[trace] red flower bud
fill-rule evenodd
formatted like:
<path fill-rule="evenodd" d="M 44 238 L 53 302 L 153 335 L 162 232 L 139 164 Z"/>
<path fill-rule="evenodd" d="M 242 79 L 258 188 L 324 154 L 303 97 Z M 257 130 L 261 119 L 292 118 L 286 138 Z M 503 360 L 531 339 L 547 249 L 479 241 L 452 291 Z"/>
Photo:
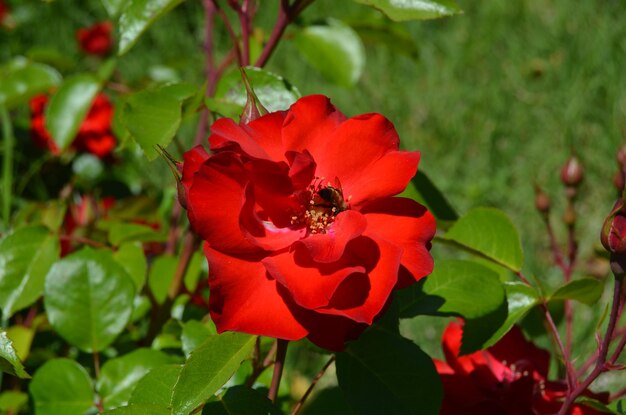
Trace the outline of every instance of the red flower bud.
<path fill-rule="evenodd" d="M 0 23 L 2 23 L 7 14 L 8 14 L 9 10 L 5 3 L 1 0 L 0 1 Z"/>
<path fill-rule="evenodd" d="M 566 186 L 573 187 L 577 187 L 582 181 L 584 177 L 584 171 L 583 167 L 579 161 L 575 156 L 571 156 L 564 165 L 561 171 L 561 180 Z"/>
<path fill-rule="evenodd" d="M 112 23 L 107 21 L 99 23 L 87 28 L 82 28 L 77 31 L 76 36 L 82 51 L 88 54 L 103 56 L 108 54 L 111 49 L 113 41 L 111 34 L 112 30 Z"/>
<path fill-rule="evenodd" d="M 623 199 L 618 199 L 613 208 L 613 209 L 604 222 L 601 234 L 601 242 L 606 250 L 612 253 L 622 253 L 626 252 L 626 207 Z"/>
<path fill-rule="evenodd" d="M 616 155 L 616 159 L 618 163 L 622 169 L 626 168 L 626 146 L 623 146 L 623 147 L 619 149 Z"/>
<path fill-rule="evenodd" d="M 619 194 L 623 191 L 625 184 L 624 175 L 621 171 L 617 171 L 614 177 L 613 183 Z"/>

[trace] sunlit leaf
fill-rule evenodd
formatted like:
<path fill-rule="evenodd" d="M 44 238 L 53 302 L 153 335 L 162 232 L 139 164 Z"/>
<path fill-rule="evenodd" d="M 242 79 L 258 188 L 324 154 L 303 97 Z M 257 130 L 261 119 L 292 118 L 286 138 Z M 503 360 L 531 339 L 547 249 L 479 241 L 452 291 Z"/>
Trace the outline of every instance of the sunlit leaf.
<path fill-rule="evenodd" d="M 87 352 L 100 351 L 109 345 L 125 327 L 131 315 L 135 288 L 131 278 L 122 267 L 114 260 L 110 251 L 85 248 L 66 257 L 54 265 L 46 277 L 44 292 L 44 305 L 50 322 L 57 332 L 70 343 Z"/>
<path fill-rule="evenodd" d="M 35 95 L 47 92 L 53 87 L 57 85 L 61 82 L 61 76 L 55 69 L 49 66 L 37 63 L 30 63 L 25 62 L 11 65 L 0 68 L 0 95 L 0 105 L 4 105 L 10 108 L 27 101 Z"/>
<path fill-rule="evenodd" d="M 59 148 L 64 149 L 68 147 L 75 137 L 91 106 L 94 99 L 100 88 L 100 83 L 94 76 L 86 74 L 79 74 L 66 79 L 57 91 L 51 98 L 45 110 L 45 124 L 53 139 Z"/>
<path fill-rule="evenodd" d="M 358 81 L 365 67 L 365 49 L 359 36 L 351 27 L 336 19 L 328 19 L 326 25 L 318 24 L 304 27 L 295 34 L 294 42 L 296 46 L 311 66 L 318 70 L 327 79 L 339 85 L 346 87 L 351 87 Z"/>
<path fill-rule="evenodd" d="M 30 378 L 27 372 L 26 372 L 22 363 L 19 359 L 16 351 L 11 340 L 7 336 L 6 332 L 0 332 L 0 372 L 8 373 L 23 379 Z"/>
<path fill-rule="evenodd" d="M 604 281 L 594 278 L 587 277 L 587 278 L 576 279 L 558 288 L 550 297 L 550 301 L 559 300 L 575 300 L 583 303 L 587 305 L 595 305 L 601 296 L 604 290 Z"/>
<path fill-rule="evenodd" d="M 163 407 L 170 407 L 174 388 L 182 370 L 182 365 L 168 365 L 158 367 L 148 373 L 140 379 L 135 388 L 130 399 L 130 404 L 151 404 Z"/>
<path fill-rule="evenodd" d="M 33 399 L 36 415 L 70 415 L 83 414 L 93 406 L 94 396 L 90 377 L 82 366 L 70 359 L 62 358 L 50 360 L 37 370 L 29 386 L 30 393 Z"/>
<path fill-rule="evenodd" d="M 374 7 L 380 10 L 390 18 L 396 21 L 417 20 L 437 18 L 443 17 L 459 13 L 460 11 L 455 1 L 451 0 L 355 0 L 356 2 Z"/>

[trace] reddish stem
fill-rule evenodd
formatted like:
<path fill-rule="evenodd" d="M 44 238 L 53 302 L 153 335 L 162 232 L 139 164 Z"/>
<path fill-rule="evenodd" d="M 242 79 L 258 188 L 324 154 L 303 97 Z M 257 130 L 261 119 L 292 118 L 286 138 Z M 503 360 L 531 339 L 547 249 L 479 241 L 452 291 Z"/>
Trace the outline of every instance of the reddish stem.
<path fill-rule="evenodd" d="M 220 8 L 216 0 L 211 0 L 213 4 L 215 11 L 220 17 L 223 22 L 228 33 L 230 37 L 234 47 L 236 51 L 236 58 L 239 66 L 243 66 L 242 61 L 242 54 L 241 50 L 239 46 L 239 41 L 238 37 L 233 28 L 226 14 L 222 8 Z"/>
<path fill-rule="evenodd" d="M 268 398 L 273 402 L 277 401 L 276 400 L 284 366 L 288 343 L 289 340 L 277 339 L 277 344 L 276 357 L 272 379 L 270 389 L 268 394 Z"/>
<path fill-rule="evenodd" d="M 241 29 L 242 47 L 241 66 L 248 66 L 250 62 L 250 47 L 249 45 L 251 25 L 251 17 L 250 0 L 243 0 L 242 6 L 237 9 L 240 21 Z"/>
<path fill-rule="evenodd" d="M 291 415 L 297 415 L 297 414 L 304 404 L 304 403 L 318 382 L 325 373 L 326 371 L 335 360 L 335 355 L 332 355 L 328 361 L 316 375 L 312 381 L 308 388 L 298 403 L 294 408 Z"/>
<path fill-rule="evenodd" d="M 606 333 L 600 347 L 595 367 L 585 380 L 578 385 L 574 390 L 570 389 L 565 401 L 557 415 L 566 415 L 574 402 L 600 374 L 609 369 L 606 359 L 617 321 L 621 302 L 622 292 L 622 281 L 616 277 L 615 282 L 612 306 Z"/>
<path fill-rule="evenodd" d="M 59 238 L 61 240 L 76 242 L 92 246 L 98 248 L 105 248 L 108 246 L 104 243 L 103 243 L 83 237 L 75 235 L 60 235 Z"/>

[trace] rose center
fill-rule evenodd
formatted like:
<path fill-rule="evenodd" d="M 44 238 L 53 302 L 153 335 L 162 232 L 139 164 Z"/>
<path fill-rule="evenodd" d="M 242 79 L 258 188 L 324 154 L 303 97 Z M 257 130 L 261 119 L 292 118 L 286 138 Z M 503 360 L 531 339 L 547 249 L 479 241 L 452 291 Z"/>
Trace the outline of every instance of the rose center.
<path fill-rule="evenodd" d="M 308 233 L 313 234 L 321 234 L 325 233 L 329 225 L 333 223 L 338 215 L 349 208 L 348 203 L 351 197 L 344 198 L 343 191 L 338 179 L 335 179 L 335 186 L 329 182 L 324 183 L 322 178 L 316 178 L 308 187 L 303 197 L 303 206 L 304 210 L 301 214 L 292 216 L 291 223 L 295 225 L 304 224 L 307 228 Z"/>

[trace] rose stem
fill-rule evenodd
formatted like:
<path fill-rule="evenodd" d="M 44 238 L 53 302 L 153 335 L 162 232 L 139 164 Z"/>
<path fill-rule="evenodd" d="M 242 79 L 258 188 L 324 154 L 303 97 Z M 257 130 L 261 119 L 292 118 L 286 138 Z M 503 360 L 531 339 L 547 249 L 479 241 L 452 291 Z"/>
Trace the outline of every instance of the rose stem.
<path fill-rule="evenodd" d="M 316 375 L 312 381 L 310 385 L 300 400 L 294 408 L 291 415 L 297 415 L 297 414 L 312 391 L 318 382 L 325 373 L 326 371 L 335 360 L 335 355 L 332 355 L 328 361 Z"/>
<path fill-rule="evenodd" d="M 284 365 L 288 343 L 289 340 L 277 339 L 277 345 L 276 356 L 272 379 L 270 389 L 268 395 L 268 399 L 275 403 L 277 396 Z"/>
<path fill-rule="evenodd" d="M 562 356 L 564 364 L 565 364 L 568 388 L 568 391 L 570 391 L 575 387 L 576 381 L 575 376 L 575 372 L 571 363 L 569 354 L 564 346 L 560 336 L 557 328 L 553 320 L 550 312 L 545 301 L 543 301 L 541 305 L 547 322 Z"/>
<path fill-rule="evenodd" d="M 618 317 L 622 294 L 622 280 L 619 278 L 615 278 L 612 306 L 606 333 L 600 347 L 596 364 L 593 370 L 582 383 L 579 384 L 574 390 L 570 390 L 566 399 L 557 415 L 563 415 L 567 414 L 575 399 L 583 393 L 586 389 L 600 374 L 609 369 L 606 364 L 606 359 L 608 352 L 610 343 L 612 339 Z"/>
<path fill-rule="evenodd" d="M 241 50 L 239 46 L 239 40 L 226 14 L 222 8 L 221 9 L 216 0 L 212 0 L 215 10 L 222 20 L 229 35 L 236 51 L 236 57 L 238 66 L 242 66 L 242 54 Z"/>
<path fill-rule="evenodd" d="M 246 386 L 252 387 L 258 378 L 264 371 L 266 369 L 273 364 L 273 356 L 275 355 L 277 347 L 277 342 L 274 342 L 262 362 L 257 362 L 257 365 L 254 366 L 253 371 L 248 377 L 245 382 Z M 260 337 L 257 339 L 260 340 Z"/>
<path fill-rule="evenodd" d="M 239 17 L 241 29 L 242 47 L 241 66 L 248 66 L 250 62 L 250 49 L 249 45 L 250 25 L 252 17 L 252 11 L 250 6 L 250 0 L 243 0 L 241 6 L 235 8 Z"/>
<path fill-rule="evenodd" d="M 94 373 L 96 381 L 100 378 L 100 356 L 98 351 L 93 351 L 92 354 L 93 359 Z M 99 413 L 105 412 L 104 411 L 103 401 L 101 398 L 97 398 L 95 404 L 97 408 Z"/>
<path fill-rule="evenodd" d="M 263 67 L 274 51 L 286 28 L 304 9 L 314 2 L 314 0 L 297 0 L 290 6 L 288 0 L 281 0 L 280 3 L 278 17 L 270 37 L 261 54 L 257 60 L 254 66 Z"/>
<path fill-rule="evenodd" d="M 2 215 L 5 229 L 8 229 L 10 220 L 11 201 L 12 197 L 13 167 L 13 153 L 15 141 L 11 122 L 8 111 L 4 105 L 0 105 L 0 120 L 2 124 L 2 133 L 4 145 L 3 153 L 3 168 L 2 177 L 3 183 L 2 200 L 3 198 Z"/>
<path fill-rule="evenodd" d="M 578 252 L 575 231 L 575 220 L 567 224 L 568 232 L 568 262 L 567 267 L 563 268 L 564 282 L 568 284 L 571 280 L 572 273 L 576 262 L 577 252 Z M 566 327 L 566 349 L 570 355 L 571 354 L 573 338 L 573 313 L 571 300 L 567 299 L 564 302 L 564 311 Z M 573 194 L 569 193 L 567 195 L 568 205 L 567 209 L 573 212 L 575 199 Z"/>

